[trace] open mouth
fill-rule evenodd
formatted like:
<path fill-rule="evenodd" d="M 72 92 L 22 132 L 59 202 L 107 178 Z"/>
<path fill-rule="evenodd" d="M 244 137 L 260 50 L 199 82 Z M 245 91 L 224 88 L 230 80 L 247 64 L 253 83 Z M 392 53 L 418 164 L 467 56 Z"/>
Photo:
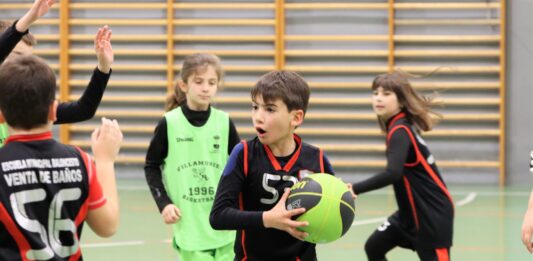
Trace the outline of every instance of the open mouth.
<path fill-rule="evenodd" d="M 267 132 L 263 129 L 258 127 L 256 127 L 256 131 L 260 134 L 264 134 Z"/>

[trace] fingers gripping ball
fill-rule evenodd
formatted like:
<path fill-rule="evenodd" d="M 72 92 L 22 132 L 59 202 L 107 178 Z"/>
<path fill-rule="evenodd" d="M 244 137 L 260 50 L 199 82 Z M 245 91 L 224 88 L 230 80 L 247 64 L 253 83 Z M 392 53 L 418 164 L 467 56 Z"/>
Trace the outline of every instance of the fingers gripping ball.
<path fill-rule="evenodd" d="M 354 219 L 355 211 L 355 205 L 350 192 L 342 181 L 330 174 L 318 173 L 304 178 L 293 186 L 287 200 L 286 208 L 289 210 L 299 208 L 305 208 L 306 212 L 296 217 L 296 221 L 309 221 L 309 226 L 298 228 L 310 234 L 305 240 L 312 243 L 327 243 L 338 239 L 346 233 L 351 226 Z"/>

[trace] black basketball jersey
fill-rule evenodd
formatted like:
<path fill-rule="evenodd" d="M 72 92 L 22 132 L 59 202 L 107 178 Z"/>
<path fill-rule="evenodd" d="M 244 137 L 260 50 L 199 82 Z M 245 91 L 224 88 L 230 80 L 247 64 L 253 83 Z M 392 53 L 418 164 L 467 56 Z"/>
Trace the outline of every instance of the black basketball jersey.
<path fill-rule="evenodd" d="M 10 136 L 7 140 L 5 146 L 0 149 L 0 213 L 0 260 L 81 260 L 81 253 L 79 244 L 83 223 L 89 209 L 95 209 L 105 204 L 106 200 L 103 195 L 102 189 L 96 177 L 95 166 L 89 155 L 75 147 L 64 145 L 52 139 L 51 131 L 42 134 Z"/>
<path fill-rule="evenodd" d="M 452 244 L 454 212 L 454 205 L 450 194 L 442 178 L 436 165 L 435 160 L 424 141 L 407 120 L 404 113 L 400 113 L 391 120 L 388 126 L 387 141 L 387 146 L 393 134 L 397 131 L 401 130 L 406 131 L 411 141 L 411 148 L 408 158 L 408 162 L 404 164 L 404 169 L 402 178 L 393 184 L 397 202 L 399 209 L 396 217 L 390 220 L 392 222 L 399 221 L 398 225 L 413 238 L 415 244 L 422 247 L 435 248 L 449 248 Z"/>
<path fill-rule="evenodd" d="M 280 199 L 285 188 L 289 188 L 303 178 L 312 173 L 333 173 L 330 165 L 322 150 L 301 141 L 300 137 L 294 136 L 298 148 L 284 164 L 275 157 L 268 146 L 262 144 L 257 138 L 240 144 L 236 146 L 230 158 L 220 182 L 211 217 L 211 224 L 218 229 L 237 229 L 235 252 L 237 260 L 316 260 L 315 244 L 298 240 L 286 232 L 271 228 L 264 228 L 262 221 L 262 212 L 272 209 Z M 228 211 L 228 209 L 237 209 L 240 211 Z"/>

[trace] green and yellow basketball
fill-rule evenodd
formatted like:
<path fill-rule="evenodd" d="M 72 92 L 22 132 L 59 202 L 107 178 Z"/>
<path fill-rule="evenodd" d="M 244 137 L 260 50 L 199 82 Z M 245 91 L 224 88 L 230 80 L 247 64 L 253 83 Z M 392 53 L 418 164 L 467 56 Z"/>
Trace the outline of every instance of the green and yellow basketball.
<path fill-rule="evenodd" d="M 289 210 L 299 208 L 305 208 L 306 212 L 296 217 L 297 221 L 308 221 L 309 226 L 299 228 L 310 235 L 304 240 L 313 243 L 326 243 L 334 241 L 343 236 L 349 229 L 353 223 L 355 212 L 355 205 L 350 192 L 344 182 L 330 174 L 319 173 L 307 176 L 293 186 L 287 200 L 286 208 Z"/>

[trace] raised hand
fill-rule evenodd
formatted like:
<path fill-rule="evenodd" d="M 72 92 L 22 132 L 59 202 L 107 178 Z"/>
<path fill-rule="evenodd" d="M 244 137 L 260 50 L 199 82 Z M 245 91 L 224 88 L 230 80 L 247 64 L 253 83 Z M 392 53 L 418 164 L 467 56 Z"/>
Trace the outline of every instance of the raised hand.
<path fill-rule="evenodd" d="M 110 72 L 111 66 L 114 60 L 114 56 L 111 43 L 111 38 L 112 32 L 106 24 L 103 28 L 99 28 L 94 41 L 94 45 L 95 51 L 98 61 L 98 69 L 102 72 L 107 74 Z"/>
<path fill-rule="evenodd" d="M 294 237 L 300 240 L 304 240 L 304 238 L 308 236 L 308 233 L 301 231 L 297 229 L 299 227 L 308 226 L 308 222 L 304 221 L 296 221 L 291 219 L 292 216 L 298 215 L 304 213 L 306 210 L 303 208 L 294 209 L 289 211 L 286 208 L 286 201 L 288 197 L 290 190 L 286 189 L 283 195 L 280 200 L 271 210 L 263 212 L 263 222 L 265 227 L 270 228 L 274 228 L 285 231 Z"/>
<path fill-rule="evenodd" d="M 118 124 L 117 120 L 110 120 L 102 117 L 102 123 L 100 127 L 93 131 L 91 138 L 92 142 L 92 149 L 96 163 L 99 164 L 104 162 L 109 163 L 113 163 L 118 153 L 123 139 L 123 135 Z"/>
<path fill-rule="evenodd" d="M 17 31 L 21 32 L 25 32 L 30 26 L 32 24 L 41 17 L 48 12 L 51 7 L 54 3 L 54 0 L 35 0 L 34 4 L 32 6 L 24 16 L 17 22 L 16 27 Z"/>

